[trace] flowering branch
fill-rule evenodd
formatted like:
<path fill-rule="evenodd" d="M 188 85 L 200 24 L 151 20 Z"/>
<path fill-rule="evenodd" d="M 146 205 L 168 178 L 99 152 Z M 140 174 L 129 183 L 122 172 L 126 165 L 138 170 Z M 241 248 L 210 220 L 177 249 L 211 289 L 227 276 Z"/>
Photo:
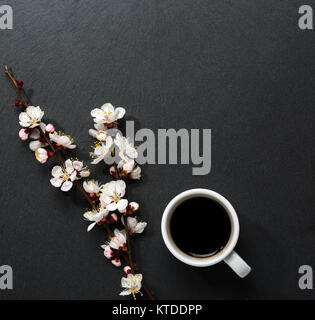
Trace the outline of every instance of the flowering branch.
<path fill-rule="evenodd" d="M 138 210 L 139 205 L 135 202 L 128 203 L 128 200 L 122 198 L 125 193 L 126 184 L 122 179 L 140 179 L 142 169 L 135 163 L 136 152 L 127 139 L 117 134 L 114 141 L 107 130 L 116 126 L 119 120 L 124 116 L 125 110 L 121 108 L 115 108 L 107 103 L 107 109 L 100 112 L 96 108 L 90 113 L 99 120 L 101 117 L 101 122 L 97 121 L 95 127 L 97 131 L 92 129 L 88 132 L 98 139 L 94 151 L 91 155 L 95 159 L 91 162 L 95 164 L 106 158 L 112 151 L 113 141 L 118 147 L 121 161 L 110 168 L 110 173 L 117 179 L 99 187 L 97 180 L 85 180 L 82 185 L 78 180 L 90 176 L 90 171 L 87 166 L 84 167 L 82 162 L 77 159 L 64 159 L 61 150 L 74 149 L 73 139 L 68 135 L 56 131 L 52 124 L 45 125 L 41 120 L 44 114 L 40 107 L 30 106 L 23 89 L 23 81 L 17 81 L 6 65 L 4 65 L 4 71 L 17 89 L 21 100 L 15 100 L 15 106 L 25 107 L 25 111 L 20 113 L 19 122 L 22 127 L 19 133 L 21 140 L 30 140 L 29 147 L 35 154 L 37 160 L 41 163 L 45 163 L 50 158 L 55 155 L 60 165 L 53 166 L 50 182 L 54 186 L 67 193 L 74 184 L 88 202 L 91 207 L 83 216 L 93 223 L 88 226 L 88 232 L 97 224 L 103 226 L 110 240 L 103 247 L 105 256 L 116 266 L 121 266 L 120 256 L 129 264 L 123 268 L 128 278 L 122 278 L 121 284 L 124 289 L 120 295 L 132 294 L 135 298 L 142 286 L 149 299 L 155 299 L 154 295 L 142 279 L 142 274 L 136 274 L 138 267 L 133 263 L 130 236 L 143 231 L 146 226 L 146 222 L 139 222 L 131 215 Z M 115 228 L 113 232 L 109 225 L 117 223 L 118 219 L 115 211 L 123 216 L 121 220 L 125 228 L 120 231 Z"/>

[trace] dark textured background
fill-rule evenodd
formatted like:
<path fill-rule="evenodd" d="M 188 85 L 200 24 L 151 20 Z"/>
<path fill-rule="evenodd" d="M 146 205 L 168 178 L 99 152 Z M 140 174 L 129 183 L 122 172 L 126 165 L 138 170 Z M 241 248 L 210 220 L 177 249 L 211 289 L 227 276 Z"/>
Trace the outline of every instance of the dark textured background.
<path fill-rule="evenodd" d="M 156 292 L 159 298 L 243 299 L 314 298 L 314 291 L 301 291 L 298 287 L 298 267 L 303 264 L 315 265 L 314 128 L 314 90 L 315 86 L 314 67 L 315 32 L 298 30 L 298 8 L 303 1 L 258 0 L 150 1 L 7 1 L 14 9 L 14 30 L 0 30 L 0 60 L 13 67 L 16 76 L 23 79 L 27 89 L 32 89 L 32 102 L 45 109 L 45 117 L 73 136 L 80 146 L 79 155 L 86 160 L 91 140 L 86 132 L 93 125 L 89 113 L 92 108 L 109 101 L 127 108 L 127 119 L 136 119 L 136 128 L 209 128 L 213 129 L 212 152 L 212 170 L 208 176 L 192 176 L 189 165 L 145 165 L 143 183 L 132 183 L 128 190 L 128 198 L 141 202 L 141 216 L 150 223 L 143 236 L 139 236 L 135 244 L 136 258 L 148 283 Z M 113 268 L 104 257 L 99 245 L 105 240 L 103 231 L 97 228 L 88 234 L 82 217 L 86 204 L 75 192 L 67 196 L 49 184 L 51 163 L 41 166 L 18 136 L 18 113 L 12 105 L 17 93 L 2 72 L 0 76 L 1 162 L 0 264 L 10 264 L 14 270 L 14 291 L 0 291 L 0 299 L 85 299 L 113 299 L 118 297 L 121 272 Z M 240 279 L 223 263 L 214 267 L 198 269 L 181 264 L 165 249 L 160 232 L 160 219 L 166 204 L 175 194 L 193 187 L 204 187 L 219 191 L 231 201 L 240 217 L 241 232 L 237 250 L 253 268 L 252 274 L 244 280 Z M 98 167 L 98 174 L 102 175 L 102 169 Z"/>

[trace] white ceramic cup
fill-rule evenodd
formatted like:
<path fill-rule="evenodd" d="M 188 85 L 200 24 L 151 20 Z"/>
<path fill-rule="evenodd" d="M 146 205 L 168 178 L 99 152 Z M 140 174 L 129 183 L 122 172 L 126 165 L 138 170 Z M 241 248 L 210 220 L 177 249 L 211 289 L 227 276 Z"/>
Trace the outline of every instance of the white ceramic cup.
<path fill-rule="evenodd" d="M 247 263 L 234 251 L 234 249 L 238 240 L 240 227 L 238 217 L 233 207 L 228 200 L 216 192 L 206 189 L 202 189 L 191 189 L 181 193 L 172 199 L 165 209 L 162 217 L 161 226 L 162 236 L 165 243 L 170 252 L 178 259 L 186 264 L 198 267 L 205 267 L 217 264 L 222 261 L 225 261 L 236 273 L 239 277 L 244 278 L 250 273 L 251 269 Z M 231 232 L 229 240 L 225 247 L 215 255 L 203 258 L 195 257 L 189 255 L 179 249 L 172 238 L 170 231 L 170 223 L 173 213 L 177 206 L 186 200 L 195 197 L 204 197 L 209 198 L 219 203 L 225 210 L 231 222 Z M 207 213 L 211 215 L 211 212 Z"/>

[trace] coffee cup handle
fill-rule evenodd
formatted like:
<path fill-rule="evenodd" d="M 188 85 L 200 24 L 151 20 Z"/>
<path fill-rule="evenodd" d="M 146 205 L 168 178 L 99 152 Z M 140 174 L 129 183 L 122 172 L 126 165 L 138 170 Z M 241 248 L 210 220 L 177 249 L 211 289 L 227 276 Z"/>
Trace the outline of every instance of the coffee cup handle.
<path fill-rule="evenodd" d="M 249 265 L 234 251 L 231 251 L 233 252 L 224 259 L 224 260 L 239 277 L 243 278 L 247 276 L 251 271 L 251 269 Z"/>

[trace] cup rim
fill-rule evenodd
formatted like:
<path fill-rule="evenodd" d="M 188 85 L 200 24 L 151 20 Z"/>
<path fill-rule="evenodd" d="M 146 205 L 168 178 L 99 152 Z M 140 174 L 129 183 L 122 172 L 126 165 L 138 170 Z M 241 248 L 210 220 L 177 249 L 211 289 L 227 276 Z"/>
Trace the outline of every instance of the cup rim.
<path fill-rule="evenodd" d="M 234 208 L 228 200 L 220 194 L 212 190 L 200 188 L 190 189 L 180 193 L 169 202 L 164 211 L 161 222 L 161 229 L 164 242 L 170 252 L 179 260 L 189 265 L 201 267 L 207 267 L 218 263 L 226 258 L 234 249 L 238 240 L 240 227 L 239 226 L 239 220 Z M 230 219 L 231 225 L 231 234 L 228 242 L 224 248 L 218 253 L 210 257 L 202 258 L 193 257 L 185 253 L 177 247 L 170 233 L 170 223 L 171 217 L 176 207 L 185 200 L 199 196 L 209 198 L 216 201 L 224 208 Z"/>

